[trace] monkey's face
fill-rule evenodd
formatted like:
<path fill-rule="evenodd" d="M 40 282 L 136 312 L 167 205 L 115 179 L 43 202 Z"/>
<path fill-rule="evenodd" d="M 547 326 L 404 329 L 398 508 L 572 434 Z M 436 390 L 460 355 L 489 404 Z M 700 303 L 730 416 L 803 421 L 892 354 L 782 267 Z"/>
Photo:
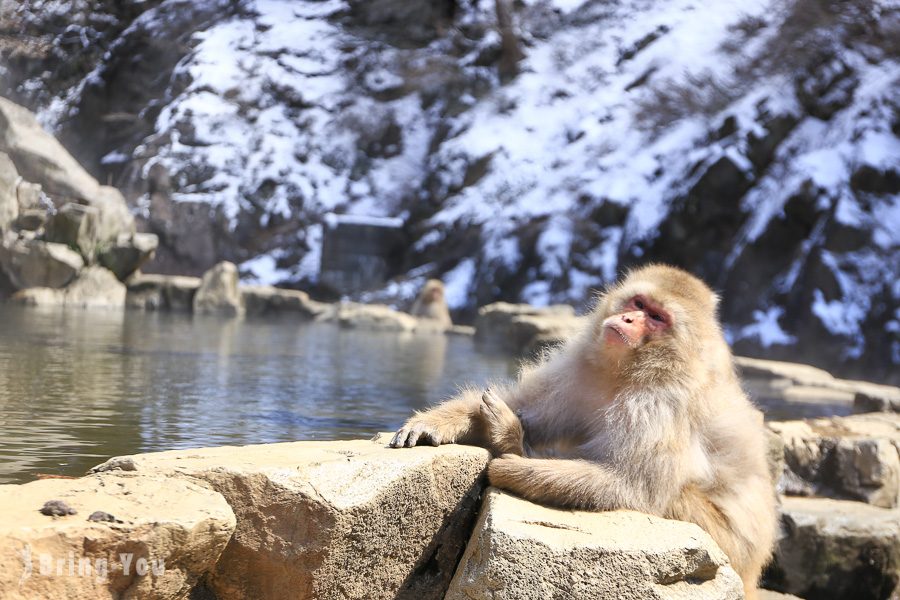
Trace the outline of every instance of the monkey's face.
<path fill-rule="evenodd" d="M 720 338 L 715 311 L 715 295 L 698 279 L 683 271 L 669 267 L 655 265 L 634 271 L 623 281 L 609 290 L 601 297 L 595 312 L 594 338 L 599 346 L 598 357 L 614 360 L 626 375 L 630 373 L 637 374 L 642 378 L 670 373 L 696 361 L 705 352 L 710 340 Z"/>
<path fill-rule="evenodd" d="M 628 299 L 618 312 L 608 317 L 602 321 L 604 345 L 615 351 L 622 349 L 635 349 L 651 341 L 663 339 L 668 333 L 672 325 L 672 317 L 666 309 L 658 302 L 642 294 L 636 294 Z"/>

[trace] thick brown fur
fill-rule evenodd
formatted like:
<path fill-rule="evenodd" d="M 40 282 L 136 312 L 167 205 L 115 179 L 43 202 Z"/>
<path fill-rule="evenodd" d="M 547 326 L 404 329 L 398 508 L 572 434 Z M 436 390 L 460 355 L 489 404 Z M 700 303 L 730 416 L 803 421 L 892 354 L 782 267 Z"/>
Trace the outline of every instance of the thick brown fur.
<path fill-rule="evenodd" d="M 776 532 L 775 496 L 766 461 L 763 418 L 746 397 L 735 374 L 732 357 L 717 320 L 715 294 L 697 278 L 672 266 L 652 265 L 634 271 L 600 297 L 585 330 L 535 364 L 522 369 L 516 385 L 495 387 L 484 393 L 471 389 L 427 412 L 415 414 L 392 439 L 393 447 L 449 443 L 470 443 L 489 448 L 499 457 L 490 462 L 488 473 L 492 484 L 542 504 L 593 510 L 627 508 L 698 524 L 714 538 L 744 581 L 747 597 L 755 597 L 760 572 L 770 556 Z M 613 348 L 604 322 L 623 313 L 637 296 L 662 306 L 671 319 L 663 334 L 647 337 L 621 348 Z"/>
<path fill-rule="evenodd" d="M 430 279 L 425 284 L 421 290 L 412 307 L 410 313 L 415 316 L 426 319 L 434 320 L 439 324 L 447 328 L 452 327 L 452 321 L 448 307 L 444 295 L 444 285 L 440 280 L 434 279 Z"/>

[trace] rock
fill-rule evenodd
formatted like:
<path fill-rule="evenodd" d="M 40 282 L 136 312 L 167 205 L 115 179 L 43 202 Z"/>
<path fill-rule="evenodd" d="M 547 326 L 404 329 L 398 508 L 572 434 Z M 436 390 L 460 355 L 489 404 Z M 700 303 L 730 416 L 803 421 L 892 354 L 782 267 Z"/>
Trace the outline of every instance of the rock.
<path fill-rule="evenodd" d="M 806 495 L 816 494 L 858 500 L 882 507 L 895 508 L 900 502 L 900 415 L 893 413 L 871 413 L 859 415 L 802 421 L 771 422 L 768 427 L 782 438 L 784 445 L 784 467 L 779 485 L 787 493 Z"/>
<path fill-rule="evenodd" d="M 453 335 L 465 337 L 474 337 L 476 331 L 473 326 L 463 325 L 454 325 L 446 332 L 450 335 Z"/>
<path fill-rule="evenodd" d="M 14 226 L 20 230 L 29 231 L 38 231 L 45 225 L 47 218 L 47 212 L 43 209 L 26 209 L 20 211 L 17 218 L 14 222 Z"/>
<path fill-rule="evenodd" d="M 766 575 L 765 584 L 770 587 L 806 598 L 871 600 L 894 598 L 900 591 L 900 513 L 897 509 L 883 509 L 861 503 L 828 499 L 791 498 L 786 496 L 781 507 L 783 530 L 776 547 L 775 558 Z"/>
<path fill-rule="evenodd" d="M 103 243 L 113 243 L 123 234 L 135 234 L 135 228 L 134 219 L 121 192 L 115 188 L 108 186 L 100 186 L 96 194 L 92 197 L 87 199 L 88 204 L 97 208 L 100 212 L 98 239 Z"/>
<path fill-rule="evenodd" d="M 884 411 L 900 405 L 900 388 L 860 381 L 838 379 L 822 369 L 803 364 L 737 357 L 735 361 L 746 389 L 754 400 L 775 412 L 793 417 L 820 416 L 824 413 L 845 415 L 855 412 Z"/>
<path fill-rule="evenodd" d="M 510 324 L 513 332 L 514 342 L 524 348 L 527 354 L 535 355 L 546 349 L 557 345 L 567 340 L 587 326 L 589 322 L 588 317 L 577 317 L 566 315 L 526 315 L 515 317 Z"/>
<path fill-rule="evenodd" d="M 758 592 L 757 600 L 803 600 L 796 596 L 773 591 L 760 589 Z"/>
<path fill-rule="evenodd" d="M 90 308 L 124 308 L 127 290 L 124 284 L 119 281 L 112 272 L 105 268 L 98 266 L 91 266 L 84 269 L 69 286 L 65 287 L 65 306 L 69 307 Z"/>
<path fill-rule="evenodd" d="M 120 233 L 113 245 L 103 250 L 99 257 L 99 263 L 114 273 L 119 280 L 124 281 L 144 264 L 153 258 L 159 243 L 158 235 L 147 233 Z"/>
<path fill-rule="evenodd" d="M 761 379 L 771 381 L 785 380 L 792 384 L 810 386 L 823 386 L 828 385 L 836 379 L 825 370 L 804 364 L 758 359 L 736 356 L 735 363 L 742 379 Z"/>
<path fill-rule="evenodd" d="M 308 319 L 312 319 L 324 310 L 324 305 L 311 300 L 306 293 L 298 290 L 282 289 L 271 286 L 241 286 L 240 291 L 247 315 L 286 314 L 292 314 Z"/>
<path fill-rule="evenodd" d="M 49 221 L 45 237 L 50 242 L 64 244 L 73 249 L 77 250 L 88 263 L 93 262 L 96 251 L 101 242 L 99 238 L 100 220 L 100 210 L 94 207 L 75 203 L 65 203 Z"/>
<path fill-rule="evenodd" d="M 0 245 L 0 265 L 17 289 L 36 287 L 60 288 L 72 281 L 84 264 L 82 257 L 64 244 L 46 242 L 38 240 L 24 240 L 20 239 Z"/>
<path fill-rule="evenodd" d="M 17 191 L 17 197 L 20 212 L 32 209 L 39 209 L 44 210 L 42 203 L 42 188 L 39 184 L 28 182 L 22 180 L 18 182 Z"/>
<path fill-rule="evenodd" d="M 203 275 L 200 286 L 193 298 L 193 309 L 195 314 L 217 315 L 234 317 L 243 315 L 245 311 L 240 291 L 238 287 L 239 276 L 237 266 L 230 262 L 224 261 L 217 264 Z"/>
<path fill-rule="evenodd" d="M 865 382 L 852 382 L 858 384 L 855 390 L 854 399 L 854 408 L 857 412 L 886 411 L 900 412 L 900 388 L 892 386 L 881 385 Z"/>
<path fill-rule="evenodd" d="M 492 488 L 487 493 L 478 522 L 446 596 L 447 600 L 482 598 L 520 600 L 558 598 L 594 600 L 697 599 L 743 599 L 743 585 L 723 553 L 706 533 L 694 524 L 667 520 L 631 511 L 595 513 L 561 510 L 536 505 Z"/>
<path fill-rule="evenodd" d="M 63 501 L 57 500 L 50 500 L 45 503 L 39 511 L 42 514 L 48 516 L 65 516 L 77 514 L 77 511 Z"/>
<path fill-rule="evenodd" d="M 150 274 L 141 274 L 131 278 L 127 284 L 127 291 L 126 304 L 128 308 L 148 310 L 163 310 L 187 312 L 193 310 L 193 299 L 201 284 L 201 279 L 196 277 L 174 276 Z"/>
<path fill-rule="evenodd" d="M 363 304 L 351 302 L 342 302 L 330 306 L 317 317 L 317 321 L 328 322 L 334 322 L 345 328 L 358 328 L 382 331 L 411 332 L 420 327 L 420 320 L 406 313 L 397 311 L 385 305 L 375 304 Z M 428 327 L 428 323 L 421 325 L 423 330 Z"/>
<path fill-rule="evenodd" d="M 126 288 L 111 271 L 99 266 L 89 266 L 82 270 L 70 285 L 63 289 L 44 288 L 40 287 L 23 289 L 12 296 L 11 301 L 20 304 L 43 307 L 61 307 L 95 309 L 119 309 L 125 307 Z"/>
<path fill-rule="evenodd" d="M 14 164 L 7 154 L 0 152 L 0 230 L 6 229 L 18 216 L 19 208 L 17 189 L 19 177 Z"/>
<path fill-rule="evenodd" d="M 4 98 L 0 98 L 0 151 L 7 153 L 15 164 L 19 173 L 24 179 L 41 184 L 46 193 L 64 198 L 80 200 L 89 200 L 95 197 L 99 188 L 97 181 L 87 173 L 56 139 L 42 128 L 32 113 Z"/>
<path fill-rule="evenodd" d="M 475 324 L 476 331 L 475 338 L 477 342 L 515 352 L 521 352 L 530 346 L 535 337 L 543 333 L 555 332 L 563 336 L 580 324 L 573 308 L 567 305 L 558 305 L 540 308 L 524 304 L 512 304 L 499 302 L 484 306 L 479 309 Z"/>
<path fill-rule="evenodd" d="M 235 528 L 234 514 L 220 494 L 185 480 L 152 475 L 109 473 L 68 480 L 54 479 L 0 487 L 0 597 L 11 600 L 39 598 L 65 598 L 76 600 L 139 598 L 148 600 L 186 598 L 200 579 L 213 568 Z M 48 518 L 37 510 L 46 500 L 60 497 L 76 514 Z M 115 522 L 96 522 L 85 517 L 99 509 L 111 512 L 119 519 Z"/>
<path fill-rule="evenodd" d="M 424 600 L 442 598 L 470 533 L 489 455 L 485 449 L 459 445 L 395 450 L 386 447 L 386 435 L 376 441 L 304 442 L 166 452 L 130 456 L 139 473 L 173 473 L 200 481 L 225 496 L 237 516 L 237 529 L 207 583 L 219 600 L 291 598 L 329 600 L 416 598 Z"/>

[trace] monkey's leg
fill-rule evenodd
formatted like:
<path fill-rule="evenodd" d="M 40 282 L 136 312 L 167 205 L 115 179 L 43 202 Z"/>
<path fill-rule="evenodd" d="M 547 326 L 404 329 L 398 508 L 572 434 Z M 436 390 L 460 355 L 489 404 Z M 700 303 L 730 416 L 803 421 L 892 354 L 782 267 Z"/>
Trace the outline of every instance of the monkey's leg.
<path fill-rule="evenodd" d="M 732 522 L 728 518 L 715 499 L 709 494 L 695 485 L 687 485 L 681 491 L 664 516 L 668 518 L 692 522 L 698 525 L 712 537 L 729 558 L 732 566 L 741 577 L 744 583 L 746 600 L 756 598 L 757 585 L 764 565 L 768 559 L 769 553 L 764 547 L 740 535 Z"/>
<path fill-rule="evenodd" d="M 489 448 L 494 455 L 513 454 L 521 456 L 525 456 L 524 445 L 524 431 L 521 421 L 509 407 L 492 389 L 488 388 L 481 397 L 480 411 L 489 443 Z"/>
<path fill-rule="evenodd" d="M 608 510 L 623 508 L 651 512 L 646 491 L 637 488 L 629 483 L 610 467 L 582 460 L 548 459 L 532 459 L 511 455 L 505 455 L 491 461 L 488 468 L 488 475 L 491 484 L 538 503 L 566 508 L 575 508 L 593 510 Z"/>
<path fill-rule="evenodd" d="M 479 390 L 469 389 L 463 391 L 459 396 L 424 412 L 417 412 L 396 432 L 389 445 L 394 448 L 415 446 L 421 442 L 426 442 L 434 446 L 451 443 L 463 443 L 487 447 L 489 442 L 486 435 L 483 418 L 481 416 L 481 398 L 482 394 Z"/>

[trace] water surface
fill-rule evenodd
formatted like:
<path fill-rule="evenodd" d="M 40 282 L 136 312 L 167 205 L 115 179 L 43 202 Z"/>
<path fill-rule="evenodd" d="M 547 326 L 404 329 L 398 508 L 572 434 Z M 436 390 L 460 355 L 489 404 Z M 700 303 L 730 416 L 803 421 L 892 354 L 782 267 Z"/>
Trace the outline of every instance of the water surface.
<path fill-rule="evenodd" d="M 334 325 L 301 323 L 295 320 L 232 320 L 167 313 L 80 311 L 48 311 L 0 305 L 0 483 L 29 481 L 38 473 L 76 475 L 114 455 L 212 445 L 364 438 L 396 427 L 413 411 L 449 397 L 461 383 L 485 384 L 488 380 L 513 376 L 516 361 L 507 356 L 477 352 L 470 338 L 438 335 L 416 335 L 339 329 Z"/>

